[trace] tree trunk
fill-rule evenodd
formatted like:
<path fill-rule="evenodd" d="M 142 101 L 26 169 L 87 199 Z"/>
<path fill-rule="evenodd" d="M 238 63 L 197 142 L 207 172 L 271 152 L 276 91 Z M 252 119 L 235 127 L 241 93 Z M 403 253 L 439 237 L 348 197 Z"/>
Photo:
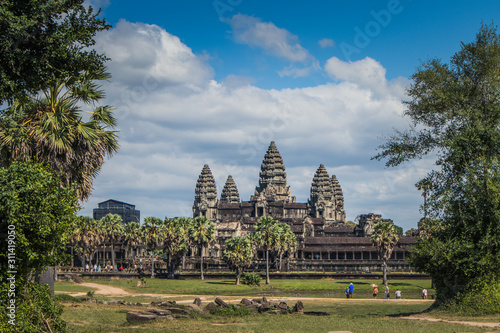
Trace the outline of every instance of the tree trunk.
<path fill-rule="evenodd" d="M 151 278 L 154 278 L 154 251 L 152 251 L 151 260 Z"/>
<path fill-rule="evenodd" d="M 168 273 L 168 278 L 173 278 L 174 272 L 172 270 L 172 264 L 171 255 L 169 252 L 168 257 L 167 267 Z"/>
<path fill-rule="evenodd" d="M 383 270 L 383 284 L 386 285 L 387 283 L 387 260 L 385 257 L 383 260 L 383 266 L 382 264 Z"/>
<path fill-rule="evenodd" d="M 240 278 L 241 274 L 240 269 L 241 268 L 237 267 L 236 276 L 236 285 L 238 285 L 239 287 L 240 283 Z"/>
<path fill-rule="evenodd" d="M 105 257 L 105 244 L 103 241 L 103 258 L 102 256 L 103 264 L 103 268 L 106 264 Z"/>
<path fill-rule="evenodd" d="M 200 246 L 200 266 L 201 276 L 201 280 L 204 280 L 203 269 L 203 246 Z"/>
<path fill-rule="evenodd" d="M 74 246 L 71 246 L 71 268 L 75 267 L 74 266 Z"/>
<path fill-rule="evenodd" d="M 114 246 L 114 242 L 111 242 L 111 253 L 112 263 L 113 269 L 116 268 L 115 263 L 115 257 Z"/>
<path fill-rule="evenodd" d="M 268 285 L 270 284 L 269 273 L 269 250 L 266 249 L 266 284 Z"/>

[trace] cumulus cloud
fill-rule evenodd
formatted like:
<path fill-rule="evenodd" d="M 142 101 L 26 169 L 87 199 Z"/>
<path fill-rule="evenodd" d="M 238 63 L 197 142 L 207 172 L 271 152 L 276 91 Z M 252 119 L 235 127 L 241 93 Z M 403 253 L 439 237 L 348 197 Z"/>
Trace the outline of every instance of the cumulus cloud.
<path fill-rule="evenodd" d="M 114 29 L 100 33 L 96 41 L 96 49 L 105 52 L 112 60 L 109 64 L 109 69 L 112 73 L 114 81 L 131 86 L 139 84 L 152 86 L 157 85 L 188 85 L 199 86 L 208 81 L 213 75 L 213 70 L 198 56 L 194 54 L 190 48 L 181 42 L 179 38 L 170 34 L 158 26 L 141 23 L 132 23 L 121 19 Z"/>
<path fill-rule="evenodd" d="M 236 14 L 229 21 L 235 41 L 239 43 L 246 44 L 253 47 L 260 47 L 268 53 L 272 55 L 287 59 L 292 62 L 307 62 L 311 57 L 310 53 L 298 43 L 298 37 L 285 29 L 278 27 L 270 22 L 263 22 L 258 18 L 242 14 Z"/>
<path fill-rule="evenodd" d="M 319 39 L 318 43 L 322 48 L 331 47 L 333 47 L 335 44 L 333 40 L 328 38 L 325 38 L 320 40 Z"/>
<path fill-rule="evenodd" d="M 94 184 L 94 194 L 85 206 L 84 214 L 90 214 L 98 202 L 111 198 L 135 204 L 143 216 L 171 216 L 190 215 L 196 181 L 204 164 L 209 164 L 215 177 L 219 194 L 228 175 L 233 176 L 243 200 L 248 200 L 258 182 L 260 164 L 270 141 L 275 140 L 284 159 L 292 192 L 301 203 L 307 200 L 313 175 L 320 163 L 325 163 L 330 174 L 336 174 L 344 189 L 348 219 L 372 211 L 383 211 L 386 218 L 399 219 L 393 213 L 401 204 L 401 200 L 414 201 L 415 212 L 400 212 L 404 223 L 418 214 L 418 194 L 402 196 L 401 191 L 410 193 L 421 171 L 408 170 L 387 175 L 380 162 L 374 166 L 370 159 L 379 143 L 377 136 L 392 132 L 392 127 L 402 127 L 406 122 L 400 117 L 404 109 L 398 94 L 403 91 L 404 81 L 385 82 L 385 70 L 381 64 L 370 58 L 354 63 L 345 63 L 333 58 L 326 63 L 325 70 L 335 80 L 325 84 L 305 88 L 287 89 L 264 89 L 253 86 L 247 77 L 228 76 L 222 83 L 211 79 L 212 69 L 176 37 L 156 26 L 122 21 L 113 29 L 98 36 L 98 46 L 114 60 L 110 68 L 114 80 L 106 84 L 107 102 L 116 106 L 120 132 L 121 151 L 106 163 Z M 141 91 L 133 87 L 143 87 L 143 77 L 148 75 L 162 83 Z M 374 94 L 377 84 L 385 84 L 393 87 Z M 130 97 L 123 103 L 112 103 L 117 100 L 124 101 L 123 96 Z"/>

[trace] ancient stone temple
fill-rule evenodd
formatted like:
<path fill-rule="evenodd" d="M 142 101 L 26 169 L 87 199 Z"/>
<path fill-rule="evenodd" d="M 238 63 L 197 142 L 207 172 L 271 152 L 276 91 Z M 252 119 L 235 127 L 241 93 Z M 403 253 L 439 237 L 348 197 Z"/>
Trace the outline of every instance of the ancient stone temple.
<path fill-rule="evenodd" d="M 373 233 L 373 226 L 381 220 L 388 221 L 375 214 L 360 214 L 358 225 L 346 224 L 346 214 L 344 208 L 344 195 L 339 181 L 335 175 L 329 175 L 324 165 L 320 164 L 311 181 L 310 196 L 307 202 L 297 203 L 287 183 L 286 168 L 274 140 L 265 153 L 254 194 L 246 201 L 241 201 L 235 180 L 229 174 L 218 200 L 216 183 L 208 165 L 204 165 L 196 185 L 193 209 L 193 217 L 204 216 L 216 224 L 216 242 L 205 255 L 212 257 L 213 268 L 223 265 L 221 258 L 225 240 L 235 236 L 243 236 L 253 231 L 255 225 L 262 216 L 270 216 L 277 221 L 289 224 L 299 243 L 297 251 L 289 256 L 288 261 L 294 269 L 310 269 L 315 266 L 324 269 L 329 265 L 330 270 L 347 269 L 346 267 L 375 267 L 380 264 L 376 250 L 371 244 L 369 236 Z M 393 253 L 393 265 L 404 268 L 410 268 L 404 261 L 407 245 L 413 243 L 414 239 L 403 237 Z M 257 257 L 263 257 L 262 251 Z"/>

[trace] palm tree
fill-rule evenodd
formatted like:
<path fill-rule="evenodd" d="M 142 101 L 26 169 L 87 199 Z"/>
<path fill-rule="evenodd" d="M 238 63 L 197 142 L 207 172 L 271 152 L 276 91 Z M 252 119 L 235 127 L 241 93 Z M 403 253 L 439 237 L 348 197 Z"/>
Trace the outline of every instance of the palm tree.
<path fill-rule="evenodd" d="M 61 182 L 63 186 L 71 185 L 76 188 L 79 199 L 84 200 L 91 194 L 93 178 L 97 176 L 106 155 L 110 156 L 118 150 L 117 135 L 115 131 L 109 130 L 116 126 L 116 121 L 112 114 L 112 108 L 108 106 L 99 106 L 90 111 L 82 110 L 81 105 L 93 108 L 95 104 L 104 97 L 104 92 L 95 81 L 108 80 L 111 76 L 103 71 L 91 73 L 82 73 L 75 77 L 68 77 L 64 80 L 54 82 L 37 96 L 32 97 L 27 100 L 17 100 L 7 109 L 0 112 L 0 164 L 7 165 L 14 161 L 25 161 L 36 160 L 50 165 L 55 172 L 59 172 L 64 176 Z M 84 119 L 83 114 L 88 112 L 89 116 Z"/>
<path fill-rule="evenodd" d="M 76 224 L 73 235 L 71 239 L 75 245 L 75 249 L 77 253 L 82 259 L 83 267 L 85 267 L 87 255 L 90 259 L 100 241 L 98 231 L 98 222 L 92 218 L 85 216 L 79 216 L 76 221 Z"/>
<path fill-rule="evenodd" d="M 129 248 L 130 250 L 131 255 L 133 251 L 133 250 L 137 248 L 141 243 L 141 239 L 142 237 L 141 232 L 140 223 L 132 221 L 132 222 L 127 223 L 125 226 L 124 235 L 124 239 L 123 239 L 128 249 Z M 136 254 L 137 256 L 137 251 Z"/>
<path fill-rule="evenodd" d="M 297 246 L 297 240 L 293 232 L 288 224 L 284 223 L 277 223 L 271 228 L 276 229 L 271 232 L 272 242 L 274 246 L 274 251 L 276 251 L 279 258 L 279 270 L 282 271 L 282 259 L 284 254 L 288 252 L 290 253 L 294 252 Z"/>
<path fill-rule="evenodd" d="M 209 244 L 213 240 L 215 236 L 215 227 L 212 221 L 208 221 L 206 217 L 196 217 L 193 221 L 189 230 L 189 238 L 191 242 L 199 247 L 200 261 L 200 266 L 201 280 L 205 279 L 204 278 L 203 271 L 203 248 Z"/>
<path fill-rule="evenodd" d="M 383 261 L 383 284 L 385 285 L 387 282 L 387 262 L 391 256 L 393 250 L 399 239 L 397 231 L 393 223 L 389 222 L 378 222 L 374 227 L 374 232 L 371 236 L 371 241 L 373 245 L 378 249 L 379 255 Z"/>
<path fill-rule="evenodd" d="M 266 254 L 266 284 L 270 285 L 269 272 L 269 251 L 273 249 L 275 245 L 276 235 L 275 235 L 278 230 L 275 226 L 279 223 L 272 218 L 273 217 L 265 216 L 260 218 L 255 227 L 255 231 L 256 235 L 255 237 L 257 241 L 260 246 L 264 247 Z"/>
<path fill-rule="evenodd" d="M 185 217 L 178 217 L 180 218 L 170 219 L 166 218 L 164 222 L 164 249 L 168 257 L 167 261 L 168 273 L 169 278 L 173 277 L 175 268 L 174 260 L 183 255 L 188 251 L 189 235 L 189 228 L 193 220 Z"/>
<path fill-rule="evenodd" d="M 147 247 L 151 249 L 151 278 L 154 278 L 154 261 L 155 251 L 158 245 L 162 244 L 164 237 L 164 227 L 161 219 L 154 217 L 145 217 L 144 221 L 143 240 Z"/>
<path fill-rule="evenodd" d="M 114 244 L 120 241 L 125 231 L 125 230 L 121 216 L 117 214 L 113 214 L 109 213 L 101 219 L 102 227 L 105 232 L 105 240 L 111 244 L 111 250 L 112 266 L 116 269 L 115 262 L 115 257 Z"/>
<path fill-rule="evenodd" d="M 253 253 L 251 244 L 250 240 L 246 237 L 233 237 L 226 240 L 225 245 L 223 252 L 223 257 L 230 267 L 233 267 L 236 271 L 236 285 L 240 285 L 240 278 L 242 269 L 250 264 L 253 258 Z"/>

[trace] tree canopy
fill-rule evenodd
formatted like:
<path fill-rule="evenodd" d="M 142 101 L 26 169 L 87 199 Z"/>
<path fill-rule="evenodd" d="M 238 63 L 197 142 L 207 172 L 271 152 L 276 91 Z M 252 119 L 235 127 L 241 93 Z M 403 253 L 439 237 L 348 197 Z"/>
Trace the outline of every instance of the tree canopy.
<path fill-rule="evenodd" d="M 83 6 L 84 0 L 0 0 L 0 105 L 6 102 L 10 103 L 16 98 L 21 99 L 30 94 L 34 94 L 40 90 L 47 88 L 49 84 L 55 80 L 77 75 L 83 71 L 91 72 L 102 70 L 107 59 L 104 54 L 100 54 L 90 48 L 95 44 L 94 37 L 96 33 L 111 28 L 104 19 L 99 18 L 100 11 L 96 11 L 91 7 Z"/>
<path fill-rule="evenodd" d="M 486 300 L 490 302 L 481 312 L 500 312 L 500 194 L 500 37 L 495 26 L 483 24 L 472 43 L 462 43 L 461 50 L 451 57 L 449 64 L 437 59 L 431 59 L 423 63 L 412 76 L 413 81 L 408 90 L 409 99 L 405 115 L 412 120 L 412 127 L 405 131 L 398 131 L 381 146 L 381 152 L 374 158 L 387 160 L 386 166 L 396 166 L 404 162 L 428 156 L 436 156 L 436 168 L 422 181 L 428 186 L 427 201 L 425 211 L 432 222 L 432 232 L 425 237 L 421 237 L 412 253 L 411 260 L 412 265 L 432 276 L 437 289 L 438 303 L 443 304 L 462 304 L 466 308 L 478 308 L 479 304 L 485 305 Z"/>

